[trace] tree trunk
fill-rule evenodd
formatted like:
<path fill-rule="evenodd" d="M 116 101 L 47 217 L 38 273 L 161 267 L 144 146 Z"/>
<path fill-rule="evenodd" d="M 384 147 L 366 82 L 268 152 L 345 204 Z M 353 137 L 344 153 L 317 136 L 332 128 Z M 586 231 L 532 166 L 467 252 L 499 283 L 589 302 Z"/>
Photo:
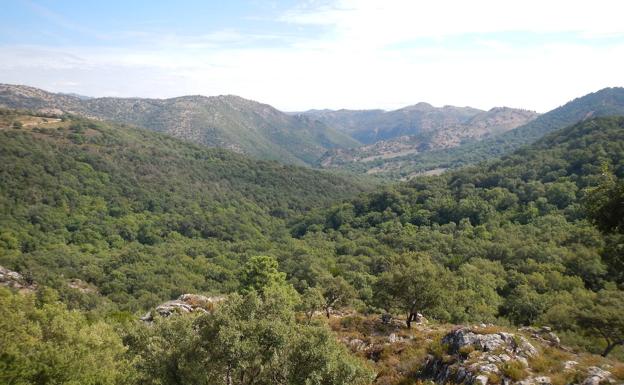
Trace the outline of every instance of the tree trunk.
<path fill-rule="evenodd" d="M 232 385 L 232 384 L 231 365 L 229 364 L 227 365 L 226 376 L 226 385 Z"/>
<path fill-rule="evenodd" d="M 618 343 L 619 341 L 618 342 L 608 343 L 607 346 L 601 355 L 604 357 L 608 357 L 606 356 L 618 345 L 622 343 L 623 342 Z"/>
<path fill-rule="evenodd" d="M 411 323 L 415 318 L 415 313 L 411 312 L 410 312 L 406 320 L 406 324 L 408 329 L 411 329 Z"/>

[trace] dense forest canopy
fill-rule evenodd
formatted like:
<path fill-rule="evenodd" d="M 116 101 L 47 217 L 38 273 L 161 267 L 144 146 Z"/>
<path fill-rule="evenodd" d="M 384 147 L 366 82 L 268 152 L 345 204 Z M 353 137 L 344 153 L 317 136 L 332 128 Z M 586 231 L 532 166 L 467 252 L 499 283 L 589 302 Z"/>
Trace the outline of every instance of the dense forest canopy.
<path fill-rule="evenodd" d="M 624 175 L 624 117 L 593 118 L 555 132 L 503 158 L 434 177 L 422 177 L 391 186 L 373 186 L 374 181 L 249 159 L 224 150 L 207 149 L 148 131 L 68 116 L 61 119 L 2 109 L 0 119 L 0 265 L 21 273 L 26 281 L 39 285 L 36 294 L 21 295 L 0 289 L 0 349 L 4 367 L 0 379 L 9 383 L 153 384 L 226 383 L 358 384 L 372 381 L 369 365 L 349 356 L 315 316 L 318 311 L 328 317 L 345 307 L 363 314 L 390 313 L 408 324 L 420 313 L 436 323 L 493 323 L 506 326 L 547 325 L 554 327 L 568 345 L 621 359 L 623 336 L 622 187 Z M 147 309 L 184 293 L 223 294 L 229 299 L 210 314 L 156 320 L 150 327 L 136 321 Z M 77 290 L 68 283 L 79 278 L 89 289 Z M 80 357 L 81 367 L 70 357 Z"/>

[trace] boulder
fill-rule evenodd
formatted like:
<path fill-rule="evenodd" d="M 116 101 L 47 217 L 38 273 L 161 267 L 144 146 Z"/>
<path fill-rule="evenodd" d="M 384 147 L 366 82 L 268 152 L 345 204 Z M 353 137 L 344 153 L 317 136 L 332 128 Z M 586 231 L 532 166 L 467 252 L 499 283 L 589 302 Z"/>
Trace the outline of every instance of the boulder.
<path fill-rule="evenodd" d="M 598 385 L 605 382 L 608 382 L 611 376 L 611 373 L 596 366 L 592 366 L 587 369 L 588 376 L 582 383 L 582 385 Z"/>
<path fill-rule="evenodd" d="M 184 314 L 196 312 L 207 313 L 213 310 L 214 306 L 225 299 L 221 296 L 213 297 L 207 297 L 202 295 L 192 294 L 183 294 L 175 300 L 168 301 L 158 306 L 152 311 L 148 312 L 145 316 L 141 317 L 142 321 L 150 322 L 153 321 L 155 315 L 163 317 L 168 317 L 177 314 Z"/>
<path fill-rule="evenodd" d="M 442 343 L 449 345 L 452 352 L 457 353 L 462 348 L 466 346 L 471 346 L 478 350 L 489 352 L 497 350 L 504 350 L 507 354 L 520 355 L 526 357 L 530 357 L 536 355 L 538 350 L 522 336 L 516 336 L 510 333 L 502 332 L 483 334 L 474 333 L 470 328 L 460 328 L 448 334 L 443 338 Z"/>
<path fill-rule="evenodd" d="M 15 289 L 21 292 L 30 292 L 36 290 L 37 286 L 35 283 L 26 278 L 21 274 L 15 271 L 10 270 L 0 265 L 0 286 L 3 286 Z"/>

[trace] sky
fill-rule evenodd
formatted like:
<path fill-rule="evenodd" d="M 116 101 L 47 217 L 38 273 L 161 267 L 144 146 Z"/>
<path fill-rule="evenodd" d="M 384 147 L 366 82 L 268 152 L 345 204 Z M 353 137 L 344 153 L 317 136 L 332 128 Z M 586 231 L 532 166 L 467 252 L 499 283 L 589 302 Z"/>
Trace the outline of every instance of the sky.
<path fill-rule="evenodd" d="M 371 108 L 394 109 L 420 102 L 442 105 L 470 106 L 485 109 L 503 105 L 545 112 L 575 98 L 606 87 L 624 86 L 624 1 L 618 0 L 428 0 L 376 0 L 281 1 L 237 0 L 205 1 L 111 0 L 104 1 L 64 0 L 1 0 L 0 25 L 0 83 L 24 84 L 56 92 L 76 93 L 89 96 L 149 97 L 163 98 L 194 94 L 209 95 L 232 94 L 267 103 L 285 111 L 330 108 L 366 109 Z"/>

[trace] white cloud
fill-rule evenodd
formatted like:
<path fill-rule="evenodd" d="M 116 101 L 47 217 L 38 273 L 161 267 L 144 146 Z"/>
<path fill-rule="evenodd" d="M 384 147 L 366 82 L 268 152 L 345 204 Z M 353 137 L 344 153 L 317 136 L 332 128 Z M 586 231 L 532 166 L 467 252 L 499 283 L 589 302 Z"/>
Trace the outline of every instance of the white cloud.
<path fill-rule="evenodd" d="M 590 7 L 579 1 L 448 1 L 338 1 L 330 4 L 299 7 L 284 14 L 282 18 L 296 29 L 313 25 L 323 32 L 305 38 L 276 34 L 248 35 L 234 29 L 212 32 L 197 36 L 165 36 L 160 38 L 135 32 L 147 43 L 136 48 L 93 47 L 0 47 L 0 81 L 27 84 L 58 91 L 97 95 L 169 97 L 185 94 L 236 94 L 268 103 L 285 110 L 300 110 L 310 108 L 396 108 L 421 101 L 436 104 L 469 105 L 482 108 L 504 105 L 547 111 L 571 99 L 607 86 L 624 86 L 624 24 L 618 22 L 623 7 L 616 1 L 596 0 Z M 515 31 L 518 41 L 506 39 L 502 32 Z M 271 46 L 247 44 L 260 41 L 282 42 Z"/>

